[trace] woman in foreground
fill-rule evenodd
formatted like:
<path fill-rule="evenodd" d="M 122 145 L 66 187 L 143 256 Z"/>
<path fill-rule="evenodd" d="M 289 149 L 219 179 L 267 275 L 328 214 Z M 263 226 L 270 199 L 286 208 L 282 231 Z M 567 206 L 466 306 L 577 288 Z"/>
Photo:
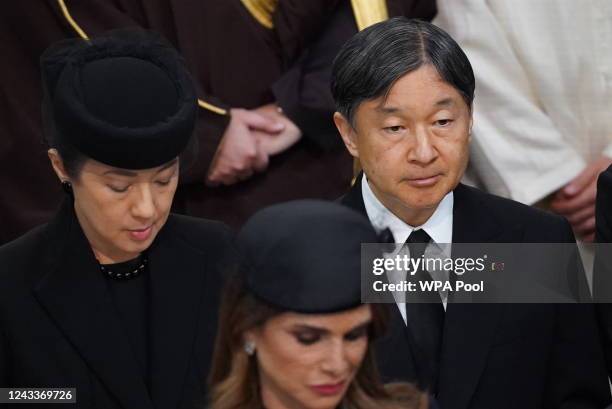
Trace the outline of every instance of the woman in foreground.
<path fill-rule="evenodd" d="M 337 204 L 315 201 L 296 201 L 267 208 L 254 215 L 240 232 L 236 243 L 241 255 L 240 269 L 227 285 L 222 304 L 210 382 L 209 406 L 213 409 L 331 409 L 336 408 L 371 409 L 429 408 L 428 398 L 409 384 L 381 385 L 375 365 L 372 343 L 384 330 L 386 308 L 382 306 L 361 304 L 360 265 L 361 243 L 374 243 L 379 240 L 369 222 L 360 215 Z"/>

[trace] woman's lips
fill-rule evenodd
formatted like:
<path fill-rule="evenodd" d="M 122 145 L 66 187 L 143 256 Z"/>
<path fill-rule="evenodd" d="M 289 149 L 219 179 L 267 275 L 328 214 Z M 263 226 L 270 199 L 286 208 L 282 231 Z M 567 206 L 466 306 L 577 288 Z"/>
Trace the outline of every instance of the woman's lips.
<path fill-rule="evenodd" d="M 315 385 L 311 386 L 314 391 L 320 395 L 325 396 L 331 396 L 339 394 L 343 389 L 346 381 L 343 381 L 338 383 L 332 384 L 327 384 Z"/>
<path fill-rule="evenodd" d="M 131 238 L 137 241 L 143 241 L 147 240 L 150 236 L 152 232 L 152 225 L 142 229 L 130 229 L 129 232 Z"/>
<path fill-rule="evenodd" d="M 417 187 L 429 187 L 435 185 L 438 181 L 441 176 L 441 175 L 437 174 L 439 175 L 435 175 L 422 178 L 415 178 L 407 179 L 407 182 L 411 185 Z"/>

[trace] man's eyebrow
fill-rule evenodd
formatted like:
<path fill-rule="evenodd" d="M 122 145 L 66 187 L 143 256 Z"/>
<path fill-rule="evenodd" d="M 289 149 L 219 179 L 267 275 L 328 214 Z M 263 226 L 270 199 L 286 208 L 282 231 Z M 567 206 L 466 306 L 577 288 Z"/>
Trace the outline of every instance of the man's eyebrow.
<path fill-rule="evenodd" d="M 378 112 L 384 114 L 394 114 L 400 112 L 401 110 L 400 108 L 395 106 L 389 105 L 379 105 L 374 109 Z M 437 107 L 449 107 L 454 105 L 456 103 L 452 98 L 448 97 L 437 101 L 434 105 Z"/>
<path fill-rule="evenodd" d="M 445 98 L 436 102 L 435 105 L 438 107 L 448 107 L 454 105 L 455 101 L 451 98 Z"/>
<path fill-rule="evenodd" d="M 391 114 L 399 112 L 400 110 L 398 107 L 385 105 L 380 105 L 375 108 L 376 112 L 377 111 L 384 114 Z"/>

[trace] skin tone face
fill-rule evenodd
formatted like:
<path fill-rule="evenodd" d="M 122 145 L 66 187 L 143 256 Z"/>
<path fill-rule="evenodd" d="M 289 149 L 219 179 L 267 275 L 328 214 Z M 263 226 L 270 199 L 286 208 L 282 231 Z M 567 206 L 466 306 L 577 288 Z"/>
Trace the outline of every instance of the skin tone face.
<path fill-rule="evenodd" d="M 431 216 L 444 196 L 455 188 L 464 173 L 467 163 L 472 118 L 470 109 L 456 89 L 442 80 L 436 70 L 430 65 L 424 65 L 417 70 L 403 76 L 394 83 L 387 96 L 363 102 L 356 109 L 352 126 L 338 111 L 334 116 L 334 120 L 350 153 L 359 160 L 374 194 L 390 211 L 411 226 L 420 226 Z"/>
<path fill-rule="evenodd" d="M 167 219 L 178 182 L 178 158 L 156 168 L 138 171 L 115 168 L 90 159 L 86 161 L 77 179 L 71 179 L 65 171 L 61 158 L 53 148 L 48 153 L 53 167 L 60 180 L 71 182 L 74 195 L 74 206 L 77 217 L 98 261 L 103 264 L 122 262 L 135 258 L 150 246 Z"/>
<path fill-rule="evenodd" d="M 354 309 L 339 313 L 317 315 L 309 314 L 283 313 L 269 320 L 262 326 L 247 333 L 245 338 L 256 344 L 256 356 L 260 378 L 262 400 L 266 409 L 333 409 L 339 404 L 361 364 L 368 346 L 368 331 L 372 318 L 371 309 L 367 304 Z"/>

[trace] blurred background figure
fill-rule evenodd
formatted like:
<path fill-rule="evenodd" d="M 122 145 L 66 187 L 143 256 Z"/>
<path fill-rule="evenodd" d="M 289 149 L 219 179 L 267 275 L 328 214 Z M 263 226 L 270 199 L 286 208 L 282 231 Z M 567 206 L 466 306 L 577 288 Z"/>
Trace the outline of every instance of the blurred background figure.
<path fill-rule="evenodd" d="M 112 29 L 137 26 L 160 32 L 182 53 L 196 82 L 200 108 L 196 133 L 199 144 L 198 161 L 182 179 L 174 204 L 175 211 L 222 220 L 236 227 L 256 210 L 268 204 L 302 197 L 335 198 L 349 186 L 352 175 L 352 160 L 344 150 L 331 119 L 334 109 L 329 87 L 329 79 L 332 60 L 343 43 L 360 28 L 394 15 L 403 15 L 430 20 L 435 14 L 435 0 L 238 0 L 193 2 L 185 0 L 96 0 L 85 2 L 66 0 L 48 0 L 37 2 L 15 2 L 4 6 L 0 20 L 0 35 L 5 62 L 0 73 L 0 182 L 4 190 L 0 202 L 0 243 L 10 240 L 33 226 L 48 220 L 57 207 L 61 194 L 46 163 L 46 148 L 42 142 L 39 104 L 41 93 L 37 60 L 47 45 L 62 38 L 78 36 L 85 38 Z"/>
<path fill-rule="evenodd" d="M 242 257 L 238 273 L 230 280 L 224 293 L 210 381 L 209 407 L 213 409 L 245 409 L 258 408 L 281 409 L 297 408 L 318 409 L 350 408 L 359 409 L 404 409 L 429 407 L 427 396 L 406 382 L 383 386 L 378 376 L 371 342 L 383 332 L 386 320 L 385 305 L 361 304 L 361 243 L 378 243 L 378 237 L 370 223 L 363 216 L 338 204 L 318 201 L 295 201 L 270 207 L 255 214 L 239 233 L 236 243 Z"/>
<path fill-rule="evenodd" d="M 612 379 L 612 250 L 612 166 L 599 175 L 597 189 L 596 212 L 596 241 L 597 241 L 593 284 L 594 294 L 594 299 L 597 303 L 596 308 L 598 316 L 609 378 Z"/>
<path fill-rule="evenodd" d="M 538 204 L 567 217 L 577 237 L 587 242 L 593 241 L 595 232 L 595 200 L 598 174 L 612 164 L 612 2 L 605 0 L 568 1 L 548 0 L 537 1 L 473 0 L 438 0 L 439 13 L 434 22 L 450 33 L 464 49 L 474 67 L 478 84 L 474 106 L 474 122 L 470 169 L 471 181 L 489 191 L 530 205 Z"/>

